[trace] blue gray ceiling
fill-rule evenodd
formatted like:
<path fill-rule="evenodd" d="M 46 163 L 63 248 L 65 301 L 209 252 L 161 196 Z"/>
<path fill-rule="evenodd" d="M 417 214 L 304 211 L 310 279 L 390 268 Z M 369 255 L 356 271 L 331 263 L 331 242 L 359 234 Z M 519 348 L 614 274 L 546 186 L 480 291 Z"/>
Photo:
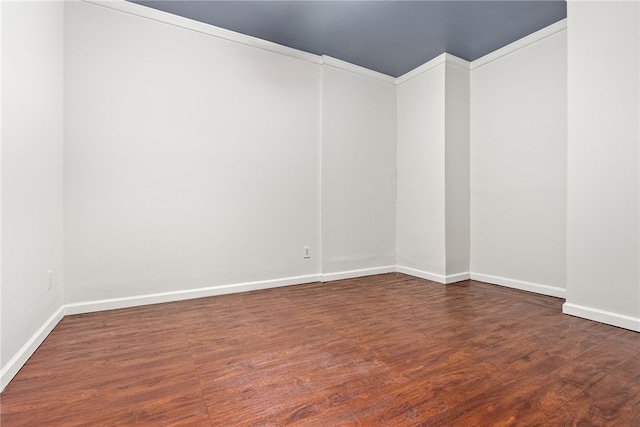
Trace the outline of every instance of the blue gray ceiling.
<path fill-rule="evenodd" d="M 530 1 L 453 1 L 273 1 L 129 0 L 140 4 L 319 55 L 324 54 L 395 77 L 399 76 L 445 52 L 471 61 L 566 17 L 566 4 L 564 0 Z"/>

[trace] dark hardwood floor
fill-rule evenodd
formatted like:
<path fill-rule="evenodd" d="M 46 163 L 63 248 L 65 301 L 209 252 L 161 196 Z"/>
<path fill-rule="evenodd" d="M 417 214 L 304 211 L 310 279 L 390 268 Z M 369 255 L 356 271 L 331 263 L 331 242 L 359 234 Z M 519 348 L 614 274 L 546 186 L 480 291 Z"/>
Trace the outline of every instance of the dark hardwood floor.
<path fill-rule="evenodd" d="M 65 317 L 0 396 L 1 426 L 101 426 L 106 425 L 299 426 L 640 426 L 640 334 L 561 314 L 563 300 L 471 281 L 446 286 L 396 273 L 322 284 L 304 285 Z"/>

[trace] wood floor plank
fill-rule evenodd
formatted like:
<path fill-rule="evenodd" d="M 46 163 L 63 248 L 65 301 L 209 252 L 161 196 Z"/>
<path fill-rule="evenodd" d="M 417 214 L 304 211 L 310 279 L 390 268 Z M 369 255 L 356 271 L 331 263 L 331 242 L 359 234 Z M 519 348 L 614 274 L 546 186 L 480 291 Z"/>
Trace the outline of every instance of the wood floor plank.
<path fill-rule="evenodd" d="M 363 278 L 288 287 L 65 317 L 0 396 L 0 422 L 2 426 L 188 425 L 199 426 L 510 426 L 535 425 L 548 426 L 593 425 L 640 426 L 640 334 L 561 314 L 561 299 L 470 281 L 446 286 L 400 274 L 393 273 Z"/>
<path fill-rule="evenodd" d="M 621 364 L 599 380 L 589 386 L 578 396 L 545 421 L 554 425 L 579 426 L 640 426 L 640 353 Z"/>

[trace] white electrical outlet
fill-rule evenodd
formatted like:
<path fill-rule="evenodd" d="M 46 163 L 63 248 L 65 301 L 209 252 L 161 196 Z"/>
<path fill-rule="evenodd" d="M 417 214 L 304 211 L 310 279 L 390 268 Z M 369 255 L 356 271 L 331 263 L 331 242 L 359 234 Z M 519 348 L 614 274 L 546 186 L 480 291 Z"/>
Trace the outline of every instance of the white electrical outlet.
<path fill-rule="evenodd" d="M 51 289 L 52 287 L 53 280 L 52 275 L 52 270 L 48 270 L 48 279 L 49 277 L 48 285 L 48 289 Z"/>
<path fill-rule="evenodd" d="M 304 246 L 303 249 L 303 258 L 307 259 L 310 258 L 311 258 L 310 249 L 310 247 L 308 246 Z"/>

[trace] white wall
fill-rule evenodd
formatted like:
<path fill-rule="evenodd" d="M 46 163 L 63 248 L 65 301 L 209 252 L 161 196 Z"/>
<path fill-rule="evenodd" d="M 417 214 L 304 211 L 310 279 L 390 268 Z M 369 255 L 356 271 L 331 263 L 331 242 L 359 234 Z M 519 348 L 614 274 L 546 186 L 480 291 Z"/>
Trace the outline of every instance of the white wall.
<path fill-rule="evenodd" d="M 320 268 L 318 256 L 303 260 L 302 246 L 309 245 L 312 251 L 319 247 L 319 151 L 321 84 L 320 65 L 87 3 L 69 3 L 65 15 L 65 195 L 65 302 L 72 303 L 301 276 L 316 281 Z"/>
<path fill-rule="evenodd" d="M 490 282 L 562 297 L 565 291 L 566 257 L 566 90 L 566 30 L 554 25 L 550 36 L 530 44 L 516 42 L 517 50 L 511 46 L 472 63 L 471 84 L 471 269 L 474 278 Z"/>
<path fill-rule="evenodd" d="M 431 64 L 439 63 L 434 66 L 426 65 L 425 70 L 407 79 L 400 81 L 397 90 L 397 192 L 396 237 L 397 264 L 405 268 L 430 274 L 435 279 L 446 276 L 445 206 L 445 63 L 438 59 Z"/>
<path fill-rule="evenodd" d="M 398 271 L 445 283 L 451 283 L 469 278 L 469 117 L 469 62 L 444 53 L 426 64 L 398 78 L 397 101 L 398 190 L 397 215 L 397 257 Z"/>
<path fill-rule="evenodd" d="M 564 306 L 564 312 L 640 331 L 640 205 L 639 160 L 640 128 L 640 6 L 639 2 L 584 2 L 568 1 L 568 81 L 569 85 L 568 122 L 568 193 L 567 302 Z"/>
<path fill-rule="evenodd" d="M 469 62 L 460 60 L 455 62 L 449 61 L 445 65 L 445 192 L 446 276 L 460 276 L 461 280 L 468 279 L 470 264 L 470 81 Z"/>
<path fill-rule="evenodd" d="M 29 341 L 46 322 L 62 306 L 62 226 L 63 88 L 63 5 L 59 2 L 2 2 L 1 39 L 2 132 L 1 185 L 2 204 L 1 219 L 2 234 L 1 263 L 1 362 L 0 391 L 40 343 Z M 19 360 L 15 359 L 21 349 L 29 347 Z M 52 270 L 52 285 L 49 290 L 49 270 Z"/>
<path fill-rule="evenodd" d="M 395 134 L 396 95 L 395 80 L 386 76 L 368 77 L 365 70 L 348 71 L 340 68 L 350 65 L 327 57 L 328 64 L 323 65 L 322 157 L 322 271 L 325 278 L 332 278 L 333 273 L 367 269 L 360 274 L 368 273 L 374 268 L 395 266 L 395 186 L 396 153 Z"/>

